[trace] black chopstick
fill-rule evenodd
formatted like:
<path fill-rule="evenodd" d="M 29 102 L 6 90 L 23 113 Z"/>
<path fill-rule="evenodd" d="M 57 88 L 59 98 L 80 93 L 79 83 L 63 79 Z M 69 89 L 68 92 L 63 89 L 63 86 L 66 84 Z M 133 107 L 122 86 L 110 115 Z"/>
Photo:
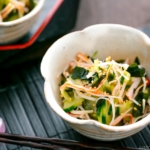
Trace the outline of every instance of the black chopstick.
<path fill-rule="evenodd" d="M 0 138 L 0 142 L 11 144 L 19 145 L 24 146 L 28 146 L 29 147 L 41 149 L 42 148 L 43 149 L 58 150 L 71 150 L 73 149 L 62 147 L 64 146 L 51 145 L 38 143 L 27 141 L 29 142 L 25 141 L 18 141 L 10 139 L 2 138 Z"/>
<path fill-rule="evenodd" d="M 22 135 L 13 134 L 5 133 L 0 133 L 0 142 L 13 144 L 25 146 L 36 148 L 40 148 L 54 150 L 76 150 L 74 149 L 81 150 L 85 149 L 98 150 L 146 150 L 142 148 L 132 148 L 120 147 L 113 145 L 97 144 L 89 144 L 81 142 L 74 141 L 72 140 L 68 140 L 52 138 L 34 137 Z"/>

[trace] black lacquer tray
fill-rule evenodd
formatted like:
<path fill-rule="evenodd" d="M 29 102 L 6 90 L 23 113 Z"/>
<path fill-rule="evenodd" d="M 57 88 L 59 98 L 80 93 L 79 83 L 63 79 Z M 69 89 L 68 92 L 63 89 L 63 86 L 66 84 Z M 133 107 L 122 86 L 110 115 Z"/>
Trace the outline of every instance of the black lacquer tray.
<path fill-rule="evenodd" d="M 18 63 L 27 61 L 43 56 L 45 52 L 52 43 L 57 39 L 65 34 L 67 34 L 75 25 L 78 8 L 79 2 L 81 0 L 45 0 L 45 3 L 41 13 L 37 21 L 35 24 L 27 34 L 21 39 L 15 43 L 11 44 L 4 45 L 0 45 L 0 67 L 7 68 L 5 67 L 12 66 Z"/>

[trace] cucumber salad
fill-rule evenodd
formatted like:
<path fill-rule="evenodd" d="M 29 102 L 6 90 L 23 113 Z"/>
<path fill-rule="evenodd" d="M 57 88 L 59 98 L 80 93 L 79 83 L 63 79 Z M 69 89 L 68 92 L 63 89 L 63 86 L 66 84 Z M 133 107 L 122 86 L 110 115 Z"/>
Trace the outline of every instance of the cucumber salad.
<path fill-rule="evenodd" d="M 134 63 L 130 64 L 128 59 L 124 61 L 117 61 L 113 60 L 110 56 L 103 60 L 94 59 L 95 56 L 91 57 L 80 52 L 78 52 L 75 59 L 71 61 L 61 75 L 60 92 L 62 100 L 62 104 L 63 110 L 73 117 L 80 119 L 92 119 L 96 120 L 101 123 L 113 126 L 119 126 L 131 124 L 138 121 L 149 114 L 150 110 L 150 91 L 149 87 L 150 80 L 147 78 L 145 70 L 141 65 L 137 56 Z"/>
<path fill-rule="evenodd" d="M 28 13 L 36 6 L 37 0 L 0 0 L 0 22 L 4 22 L 11 21 L 18 19 L 22 17 Z"/>

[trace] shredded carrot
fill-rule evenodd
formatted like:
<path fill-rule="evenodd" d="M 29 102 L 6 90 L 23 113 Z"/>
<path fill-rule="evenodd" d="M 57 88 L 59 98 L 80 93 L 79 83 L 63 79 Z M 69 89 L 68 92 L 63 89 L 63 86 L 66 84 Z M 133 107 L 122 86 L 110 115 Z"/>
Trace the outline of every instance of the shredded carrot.
<path fill-rule="evenodd" d="M 82 53 L 80 52 L 78 52 L 77 57 L 78 58 L 86 62 L 90 61 L 89 60 L 89 58 Z"/>
<path fill-rule="evenodd" d="M 14 8 L 15 8 L 13 4 L 9 3 L 8 4 L 1 12 L 1 16 L 3 20 L 11 13 Z"/>

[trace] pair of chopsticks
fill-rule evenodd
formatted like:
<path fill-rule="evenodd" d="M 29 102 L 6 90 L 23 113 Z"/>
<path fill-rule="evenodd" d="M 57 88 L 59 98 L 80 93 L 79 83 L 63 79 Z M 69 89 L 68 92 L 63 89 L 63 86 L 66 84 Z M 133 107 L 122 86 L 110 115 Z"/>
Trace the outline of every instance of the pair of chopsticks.
<path fill-rule="evenodd" d="M 72 140 L 68 140 L 52 138 L 34 137 L 22 135 L 13 134 L 5 133 L 0 133 L 0 142 L 24 146 L 35 148 L 43 149 L 56 150 L 91 150 L 144 150 L 146 149 L 138 148 L 130 148 L 120 147 L 112 145 L 109 145 L 97 144 L 98 142 L 95 144 L 89 144 L 81 142 L 74 141 Z"/>

